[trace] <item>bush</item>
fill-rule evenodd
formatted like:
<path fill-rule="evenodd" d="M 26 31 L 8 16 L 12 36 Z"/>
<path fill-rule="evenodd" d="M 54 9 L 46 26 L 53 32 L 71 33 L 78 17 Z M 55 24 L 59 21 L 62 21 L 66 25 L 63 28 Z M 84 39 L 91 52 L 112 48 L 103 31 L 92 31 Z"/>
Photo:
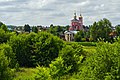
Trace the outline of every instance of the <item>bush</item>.
<path fill-rule="evenodd" d="M 87 60 L 84 62 L 80 72 L 79 78 L 83 80 L 91 79 L 94 80 L 118 80 L 120 79 L 120 73 L 119 75 L 120 69 L 120 54 L 119 56 L 120 50 L 119 43 L 112 44 L 106 43 L 105 43 L 100 44 L 102 43 L 98 44 L 96 52 L 89 57 L 85 59 Z"/>
<path fill-rule="evenodd" d="M 50 76 L 50 72 L 49 68 L 42 67 L 38 66 L 37 69 L 38 71 L 36 73 L 34 78 L 36 79 L 34 80 L 52 80 Z"/>
<path fill-rule="evenodd" d="M 4 30 L 0 29 L 0 45 L 2 43 L 6 43 L 10 38 L 13 34 L 14 36 L 14 33 L 5 32 Z"/>
<path fill-rule="evenodd" d="M 58 79 L 58 80 L 63 76 L 67 74 L 68 74 L 68 72 L 71 68 L 71 66 L 67 66 L 64 64 L 64 60 L 60 57 L 57 58 L 57 59 L 50 64 L 50 74 L 53 80 L 54 79 Z"/>
<path fill-rule="evenodd" d="M 57 37 L 45 32 L 40 32 L 35 38 L 35 54 L 36 52 L 35 56 L 36 62 L 38 62 L 40 65 L 45 66 L 49 66 L 49 65 L 51 62 L 52 61 L 56 58 L 58 57 L 59 52 L 62 48 L 64 45 L 63 41 Z"/>
<path fill-rule="evenodd" d="M 17 60 L 20 66 L 25 67 L 29 67 L 34 66 L 32 62 L 32 57 L 34 53 L 34 46 L 33 48 L 34 41 L 34 37 L 37 35 L 32 33 L 30 34 L 23 34 L 15 35 L 11 37 L 9 42 L 8 43 L 12 48 L 12 49 L 15 54 Z"/>
<path fill-rule="evenodd" d="M 80 45 L 87 46 L 96 46 L 96 43 L 94 42 L 79 42 Z"/>
<path fill-rule="evenodd" d="M 34 67 L 38 65 L 38 64 L 42 66 L 50 66 L 48 65 L 52 62 L 51 61 L 58 57 L 58 54 L 60 50 L 61 50 L 64 45 L 64 42 L 57 37 L 54 36 L 48 33 L 44 32 L 41 32 L 37 34 L 36 33 L 24 34 L 15 35 L 11 37 L 9 42 L 8 42 L 9 44 L 12 48 L 14 53 L 15 53 L 17 60 L 20 65 L 20 66 L 25 67 Z"/>
<path fill-rule="evenodd" d="M 9 67 L 14 68 L 16 67 L 17 63 L 16 57 L 14 52 L 13 54 L 12 48 L 7 44 L 1 44 L 0 47 L 0 51 L 2 51 L 7 58 L 7 60 L 8 60 L 10 64 L 9 63 Z"/>
<path fill-rule="evenodd" d="M 5 51 L 4 50 L 0 50 L 0 80 L 12 80 L 12 76 L 13 74 L 10 68 L 9 69 L 10 61 L 8 58 L 8 57 L 5 56 Z"/>

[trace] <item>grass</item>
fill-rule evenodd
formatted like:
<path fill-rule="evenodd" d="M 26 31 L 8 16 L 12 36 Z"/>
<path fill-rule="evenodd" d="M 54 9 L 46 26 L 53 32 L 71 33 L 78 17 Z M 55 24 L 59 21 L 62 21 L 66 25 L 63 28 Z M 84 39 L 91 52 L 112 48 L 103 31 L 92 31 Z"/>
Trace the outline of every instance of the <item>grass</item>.
<path fill-rule="evenodd" d="M 96 52 L 96 46 L 83 46 L 83 49 L 86 52 L 87 52 L 86 55 L 89 55 Z M 87 54 L 88 53 L 88 54 Z"/>
<path fill-rule="evenodd" d="M 20 70 L 16 72 L 15 71 L 15 76 L 13 80 L 34 80 L 35 73 L 34 75 L 34 73 L 38 70 L 35 68 L 20 68 Z"/>

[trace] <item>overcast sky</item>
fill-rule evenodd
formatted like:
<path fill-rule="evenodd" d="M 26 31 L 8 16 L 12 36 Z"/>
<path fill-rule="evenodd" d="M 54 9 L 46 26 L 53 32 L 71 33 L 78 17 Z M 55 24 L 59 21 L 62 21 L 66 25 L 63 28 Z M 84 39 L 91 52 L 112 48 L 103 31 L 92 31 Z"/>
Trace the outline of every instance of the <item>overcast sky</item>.
<path fill-rule="evenodd" d="M 22 25 L 26 24 L 35 25 L 42 25 L 47 26 L 51 24 L 58 25 L 70 25 L 70 21 L 73 17 L 74 10 L 76 10 L 78 17 L 80 13 L 80 8 L 81 10 L 81 12 L 84 19 L 84 25 L 90 25 L 95 21 L 97 21 L 101 19 L 106 18 L 110 20 L 113 24 L 114 25 L 120 24 L 120 0 L 0 0 L 0 21 L 1 21 L 6 24 L 15 25 Z"/>

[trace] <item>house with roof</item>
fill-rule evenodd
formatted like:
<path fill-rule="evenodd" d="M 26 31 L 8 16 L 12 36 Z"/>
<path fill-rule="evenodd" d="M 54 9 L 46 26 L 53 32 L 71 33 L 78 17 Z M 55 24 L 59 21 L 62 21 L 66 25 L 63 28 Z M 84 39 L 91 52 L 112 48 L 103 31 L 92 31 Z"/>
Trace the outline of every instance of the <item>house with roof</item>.
<path fill-rule="evenodd" d="M 71 21 L 71 27 L 70 25 L 69 30 L 64 32 L 65 36 L 65 40 L 68 41 L 74 41 L 74 35 L 77 34 L 78 31 L 83 30 L 84 30 L 83 22 L 83 18 L 81 14 L 80 15 L 78 18 L 77 20 L 77 18 L 76 11 L 74 14 L 74 17 Z"/>

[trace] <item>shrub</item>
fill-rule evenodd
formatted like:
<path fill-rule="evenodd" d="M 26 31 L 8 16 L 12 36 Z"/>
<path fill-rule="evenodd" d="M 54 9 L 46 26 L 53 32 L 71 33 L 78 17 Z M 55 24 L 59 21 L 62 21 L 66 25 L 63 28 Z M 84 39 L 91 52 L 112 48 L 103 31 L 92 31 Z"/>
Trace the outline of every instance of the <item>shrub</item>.
<path fill-rule="evenodd" d="M 9 58 L 5 56 L 5 51 L 4 50 L 0 50 L 0 80 L 12 80 L 12 74 L 13 76 L 11 69 L 9 68 L 10 60 L 7 59 Z"/>
<path fill-rule="evenodd" d="M 5 32 L 4 30 L 0 29 L 0 45 L 2 43 L 6 43 L 10 38 L 13 34 L 14 36 L 14 33 Z"/>
<path fill-rule="evenodd" d="M 83 59 L 84 58 L 81 45 L 75 44 L 70 45 L 72 46 L 68 45 L 67 45 L 60 51 L 59 56 L 55 61 L 52 61 L 51 65 L 50 63 L 50 68 L 51 72 L 50 73 L 53 79 L 55 78 L 59 80 L 59 79 L 64 78 L 68 79 L 70 77 L 66 77 L 64 76 L 71 75 L 74 73 L 76 73 L 80 70 L 79 69 L 81 62 Z"/>
<path fill-rule="evenodd" d="M 16 67 L 17 63 L 16 57 L 14 52 L 13 54 L 12 48 L 7 44 L 1 44 L 0 47 L 0 51 L 2 51 L 7 58 L 7 59 L 9 62 L 9 67 L 14 68 Z"/>
<path fill-rule="evenodd" d="M 53 80 L 54 79 L 58 79 L 58 80 L 63 76 L 67 74 L 68 74 L 68 72 L 71 68 L 71 66 L 67 66 L 64 64 L 64 60 L 60 57 L 58 57 L 54 62 L 53 60 L 51 64 L 50 65 L 50 74 Z"/>
<path fill-rule="evenodd" d="M 80 45 L 87 46 L 96 46 L 96 43 L 94 42 L 79 42 Z"/>
<path fill-rule="evenodd" d="M 120 73 L 120 60 L 119 62 L 120 58 L 120 54 L 119 56 L 120 50 L 119 43 L 112 44 L 106 43 L 104 43 L 100 44 L 102 43 L 98 44 L 96 52 L 86 59 L 86 60 L 81 68 L 80 74 L 79 78 L 82 80 L 92 79 L 93 80 L 109 80 L 107 79 L 114 80 L 119 80 L 120 78 L 119 71 Z"/>
<path fill-rule="evenodd" d="M 37 70 L 34 78 L 36 79 L 34 80 L 52 80 L 50 76 L 50 72 L 49 68 L 43 67 L 38 66 L 37 68 L 38 72 Z"/>
<path fill-rule="evenodd" d="M 45 66 L 49 66 L 49 65 L 51 62 L 52 61 L 56 58 L 58 57 L 59 52 L 62 48 L 64 45 L 63 41 L 57 37 L 45 32 L 40 32 L 35 38 L 35 54 L 36 52 L 35 56 L 36 62 L 37 62 L 41 65 Z"/>
<path fill-rule="evenodd" d="M 48 33 L 44 32 L 41 32 L 37 34 L 36 33 L 24 34 L 15 35 L 11 37 L 9 42 L 8 43 L 12 48 L 14 53 L 15 53 L 17 60 L 20 65 L 20 66 L 25 67 L 33 67 L 37 66 L 37 64 L 41 65 L 42 66 L 50 66 L 48 65 L 52 62 L 51 61 L 58 57 L 58 54 L 60 50 L 61 50 L 64 45 L 64 42 L 57 37 L 54 36 Z"/>

